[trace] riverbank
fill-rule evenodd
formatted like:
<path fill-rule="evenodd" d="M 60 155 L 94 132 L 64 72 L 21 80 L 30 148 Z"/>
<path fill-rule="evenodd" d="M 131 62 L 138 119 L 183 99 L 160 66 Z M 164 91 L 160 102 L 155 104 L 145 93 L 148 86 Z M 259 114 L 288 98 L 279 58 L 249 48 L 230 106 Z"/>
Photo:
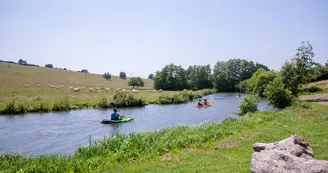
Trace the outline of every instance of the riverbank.
<path fill-rule="evenodd" d="M 218 124 L 214 123 L 210 123 L 192 127 L 183 126 L 174 128 L 165 129 L 155 132 L 133 134 L 113 137 L 89 146 L 79 148 L 75 155 L 70 157 L 66 156 L 40 156 L 33 158 L 17 155 L 8 154 L 0 156 L 0 172 L 15 172 L 19 170 L 29 172 L 130 172 L 195 172 L 199 171 L 206 172 L 249 172 L 251 156 L 253 152 L 252 145 L 256 142 L 272 142 L 284 139 L 293 134 L 297 134 L 303 136 L 310 144 L 314 151 L 316 159 L 328 160 L 328 144 L 327 142 L 328 134 L 326 133 L 328 125 L 328 107 L 317 104 L 312 104 L 312 109 L 304 109 L 300 107 L 296 107 L 274 112 L 260 112 L 247 115 L 239 119 L 227 119 Z"/>
<path fill-rule="evenodd" d="M 37 112 L 62 111 L 66 111 L 74 109 L 93 108 L 108 108 L 114 105 L 121 107 L 130 107 L 143 106 L 149 104 L 173 104 L 186 103 L 195 98 L 199 98 L 206 95 L 212 94 L 216 92 L 214 89 L 208 89 L 196 91 L 191 91 L 187 90 L 183 91 L 166 91 L 160 92 L 141 90 L 137 93 L 130 92 L 126 93 L 114 91 L 109 91 L 91 92 L 86 90 L 82 90 L 78 92 L 73 92 L 67 89 L 41 88 L 27 88 L 19 87 L 17 88 L 11 87 L 2 88 L 0 92 L 0 114 L 17 114 Z"/>

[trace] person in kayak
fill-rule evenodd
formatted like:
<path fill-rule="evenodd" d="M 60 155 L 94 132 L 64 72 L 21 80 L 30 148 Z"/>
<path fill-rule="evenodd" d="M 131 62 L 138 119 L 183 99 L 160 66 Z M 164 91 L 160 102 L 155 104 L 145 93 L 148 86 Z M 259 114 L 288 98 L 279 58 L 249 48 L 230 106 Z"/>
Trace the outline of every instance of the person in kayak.
<path fill-rule="evenodd" d="M 111 115 L 111 120 L 121 120 L 122 118 L 122 116 L 117 113 L 117 108 L 114 108 L 114 111 Z"/>
<path fill-rule="evenodd" d="M 203 105 L 208 105 L 207 99 L 204 99 L 204 101 Z"/>
<path fill-rule="evenodd" d="M 202 106 L 203 104 L 202 105 L 201 100 L 198 101 L 198 106 Z"/>

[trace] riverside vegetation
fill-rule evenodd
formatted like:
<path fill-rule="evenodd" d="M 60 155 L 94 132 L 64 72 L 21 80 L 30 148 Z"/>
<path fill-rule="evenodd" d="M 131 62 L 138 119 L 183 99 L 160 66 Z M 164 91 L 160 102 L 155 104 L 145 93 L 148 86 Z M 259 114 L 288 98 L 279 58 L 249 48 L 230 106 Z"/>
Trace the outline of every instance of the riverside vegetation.
<path fill-rule="evenodd" d="M 250 159 L 253 153 L 252 144 L 258 141 L 267 142 L 271 142 L 283 139 L 293 134 L 297 134 L 305 137 L 308 141 L 316 154 L 314 158 L 319 159 L 328 160 L 328 144 L 326 140 L 328 137 L 327 131 L 328 123 L 328 107 L 313 103 L 311 107 L 302 105 L 297 105 L 286 109 L 274 112 L 262 112 L 250 113 L 239 119 L 228 118 L 220 123 L 206 123 L 202 125 L 190 127 L 186 126 L 182 126 L 164 129 L 158 131 L 115 136 L 109 137 L 86 146 L 81 146 L 73 156 L 44 155 L 33 157 L 12 153 L 4 154 L 0 155 L 0 172 L 116 172 L 193 172 L 202 171 L 209 172 L 213 171 L 218 172 L 249 172 L 250 164 Z"/>

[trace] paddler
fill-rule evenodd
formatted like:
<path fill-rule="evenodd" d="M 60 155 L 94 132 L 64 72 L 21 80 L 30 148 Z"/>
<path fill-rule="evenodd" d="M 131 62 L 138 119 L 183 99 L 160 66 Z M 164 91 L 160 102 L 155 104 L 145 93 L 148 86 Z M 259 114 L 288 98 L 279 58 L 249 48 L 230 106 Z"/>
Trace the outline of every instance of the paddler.
<path fill-rule="evenodd" d="M 201 100 L 198 101 L 198 106 L 202 106 L 203 104 L 202 105 Z"/>
<path fill-rule="evenodd" d="M 207 105 L 208 105 L 207 99 L 204 99 L 204 103 L 202 104 Z"/>
<path fill-rule="evenodd" d="M 117 112 L 117 108 L 114 108 L 114 111 L 111 115 L 111 120 L 121 120 L 123 116 L 119 115 Z"/>

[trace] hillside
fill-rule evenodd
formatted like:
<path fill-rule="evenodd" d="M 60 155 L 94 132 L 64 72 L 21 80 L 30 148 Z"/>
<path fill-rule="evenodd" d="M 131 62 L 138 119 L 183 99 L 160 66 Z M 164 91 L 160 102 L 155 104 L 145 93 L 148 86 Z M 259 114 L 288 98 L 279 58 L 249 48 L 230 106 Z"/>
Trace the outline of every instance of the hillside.
<path fill-rule="evenodd" d="M 80 86 L 89 87 L 97 87 L 120 88 L 132 88 L 128 86 L 128 80 L 130 79 L 125 80 L 121 79 L 117 76 L 112 76 L 110 81 L 103 79 L 102 75 L 96 74 L 83 73 L 70 71 L 60 70 L 42 67 L 22 66 L 24 65 L 11 64 L 9 69 L 8 63 L 0 63 L 0 87 L 24 87 L 25 83 L 31 86 L 35 86 L 39 84 L 43 87 L 50 85 L 65 85 L 65 89 L 71 86 L 76 87 Z M 145 85 L 145 89 L 153 89 L 153 81 L 144 79 Z"/>
<path fill-rule="evenodd" d="M 328 80 L 325 80 L 316 82 L 310 84 L 310 86 L 315 86 L 319 87 L 323 89 L 328 89 Z"/>

